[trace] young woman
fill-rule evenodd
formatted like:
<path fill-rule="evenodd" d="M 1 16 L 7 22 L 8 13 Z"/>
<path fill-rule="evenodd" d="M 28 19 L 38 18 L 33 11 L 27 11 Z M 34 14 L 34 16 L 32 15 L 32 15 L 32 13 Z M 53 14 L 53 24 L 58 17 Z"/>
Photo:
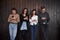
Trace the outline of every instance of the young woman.
<path fill-rule="evenodd" d="M 37 26 L 38 20 L 38 16 L 36 15 L 36 11 L 37 10 L 33 9 L 30 16 L 29 20 L 31 27 L 31 40 L 37 40 L 35 39 L 36 35 L 35 37 L 36 33 L 35 35 Z"/>
<path fill-rule="evenodd" d="M 26 8 L 24 8 L 21 15 L 20 14 L 21 18 L 20 16 L 21 20 L 21 27 L 20 28 L 21 36 L 23 40 L 27 40 L 26 36 L 28 28 L 28 9 Z"/>
<path fill-rule="evenodd" d="M 9 16 L 8 20 L 9 24 L 9 30 L 10 36 L 10 40 L 15 40 L 15 39 L 17 32 L 17 26 L 20 21 L 19 14 L 18 14 L 16 9 L 14 8 L 12 8 L 11 13 Z"/>

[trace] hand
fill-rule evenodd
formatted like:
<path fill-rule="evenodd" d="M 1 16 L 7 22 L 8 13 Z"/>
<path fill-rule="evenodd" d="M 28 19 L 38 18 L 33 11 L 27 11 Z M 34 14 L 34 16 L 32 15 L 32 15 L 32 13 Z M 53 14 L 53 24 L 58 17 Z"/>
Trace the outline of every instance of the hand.
<path fill-rule="evenodd" d="M 43 24 L 46 24 L 44 21 Z"/>
<path fill-rule="evenodd" d="M 25 17 L 24 20 L 28 20 L 28 17 Z"/>
<path fill-rule="evenodd" d="M 13 18 L 9 21 L 14 22 L 18 20 Z"/>
<path fill-rule="evenodd" d="M 47 18 L 43 17 L 40 19 L 44 20 Z"/>
<path fill-rule="evenodd" d="M 31 21 L 34 22 L 36 22 L 36 20 Z"/>

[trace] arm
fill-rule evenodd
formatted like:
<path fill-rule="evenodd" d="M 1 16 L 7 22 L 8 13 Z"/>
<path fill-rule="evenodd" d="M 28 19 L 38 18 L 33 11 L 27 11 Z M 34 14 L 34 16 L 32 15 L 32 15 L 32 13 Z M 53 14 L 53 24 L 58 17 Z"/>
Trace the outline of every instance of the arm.
<path fill-rule="evenodd" d="M 49 22 L 50 18 L 48 12 L 47 15 L 47 24 Z"/>
<path fill-rule="evenodd" d="M 8 20 L 8 22 L 11 22 L 11 15 L 9 15 Z"/>
<path fill-rule="evenodd" d="M 32 22 L 32 19 L 30 17 L 29 22 Z"/>
<path fill-rule="evenodd" d="M 24 20 L 28 21 L 28 17 L 27 15 L 24 19 Z"/>
<path fill-rule="evenodd" d="M 20 22 L 20 16 L 18 14 L 17 21 L 18 22 Z"/>
<path fill-rule="evenodd" d="M 48 12 L 46 15 L 46 21 L 42 23 L 47 24 L 48 24 L 48 23 L 50 19 Z"/>
<path fill-rule="evenodd" d="M 36 18 L 36 22 L 38 23 L 38 15 Z"/>

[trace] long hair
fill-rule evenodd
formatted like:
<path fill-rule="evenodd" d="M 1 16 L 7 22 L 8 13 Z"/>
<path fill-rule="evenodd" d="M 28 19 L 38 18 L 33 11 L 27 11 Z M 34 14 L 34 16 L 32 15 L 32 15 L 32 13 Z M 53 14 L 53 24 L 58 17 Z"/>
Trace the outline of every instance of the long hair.
<path fill-rule="evenodd" d="M 33 16 L 33 11 L 35 11 L 37 10 L 35 9 L 34 9 L 31 11 L 30 18 Z M 35 13 L 36 16 L 36 11 Z"/>
<path fill-rule="evenodd" d="M 28 10 L 29 9 L 25 8 L 22 10 L 22 14 L 24 14 L 24 10 L 26 9 L 27 10 L 26 15 L 28 15 Z"/>

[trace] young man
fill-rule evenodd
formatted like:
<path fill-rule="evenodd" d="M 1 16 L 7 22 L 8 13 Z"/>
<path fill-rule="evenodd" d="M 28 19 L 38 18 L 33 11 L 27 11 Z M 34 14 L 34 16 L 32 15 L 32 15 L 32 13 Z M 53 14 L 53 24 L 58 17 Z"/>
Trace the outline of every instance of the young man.
<path fill-rule="evenodd" d="M 39 19 L 38 17 L 39 26 L 41 27 L 44 37 L 45 40 L 48 40 L 48 23 L 50 19 L 49 15 L 46 11 L 46 10 L 45 6 L 42 6 L 41 9 L 41 11 L 38 15 Z"/>

